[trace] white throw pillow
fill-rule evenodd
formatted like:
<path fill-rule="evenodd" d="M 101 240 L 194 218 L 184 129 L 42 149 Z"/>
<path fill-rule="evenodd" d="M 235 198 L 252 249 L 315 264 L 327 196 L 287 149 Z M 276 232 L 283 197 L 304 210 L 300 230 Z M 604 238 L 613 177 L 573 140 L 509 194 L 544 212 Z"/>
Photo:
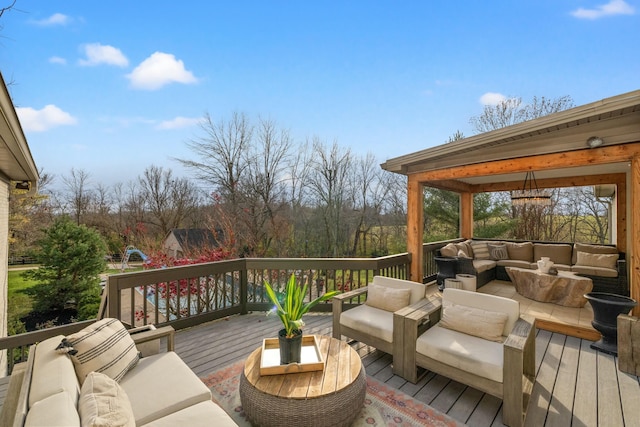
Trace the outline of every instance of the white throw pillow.
<path fill-rule="evenodd" d="M 577 260 L 576 265 L 583 266 L 588 266 L 605 268 L 616 269 L 616 265 L 620 254 L 602 254 L 590 253 L 579 251 L 577 253 Z"/>
<path fill-rule="evenodd" d="M 368 285 L 367 298 L 365 304 L 377 308 L 390 312 L 394 312 L 409 305 L 411 293 L 411 289 L 401 289 L 371 284 Z"/>
<path fill-rule="evenodd" d="M 103 373 L 118 382 L 126 373 L 130 369 L 136 365 L 139 359 L 139 353 L 133 340 L 126 329 L 118 319 L 107 318 L 96 322 L 82 330 L 65 338 L 59 347 L 61 351 L 68 351 L 72 358 L 77 376 L 81 384 L 90 372 L 95 371 Z"/>
<path fill-rule="evenodd" d="M 506 313 L 483 310 L 482 309 L 461 305 L 451 304 L 442 307 L 442 313 L 439 326 L 492 341 L 501 342 L 503 341 L 502 333 L 508 317 Z"/>
<path fill-rule="evenodd" d="M 82 386 L 78 406 L 78 410 L 80 417 L 82 427 L 135 427 L 136 425 L 132 408 L 128 396 L 118 383 L 104 374 L 97 372 L 91 372 L 87 376 Z"/>

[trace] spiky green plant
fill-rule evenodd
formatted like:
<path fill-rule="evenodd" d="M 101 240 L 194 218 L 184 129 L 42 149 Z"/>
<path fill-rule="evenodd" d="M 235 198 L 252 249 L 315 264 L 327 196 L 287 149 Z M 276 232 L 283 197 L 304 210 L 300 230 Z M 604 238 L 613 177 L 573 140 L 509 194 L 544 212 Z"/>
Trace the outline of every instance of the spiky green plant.
<path fill-rule="evenodd" d="M 294 331 L 300 330 L 304 325 L 302 318 L 309 310 L 320 302 L 328 300 L 341 292 L 335 290 L 326 293 L 305 304 L 304 299 L 308 287 L 306 283 L 303 287 L 297 283 L 295 275 L 293 273 L 289 279 L 285 288 L 284 292 L 278 295 L 267 281 L 264 282 L 268 297 L 275 306 L 270 312 L 275 312 L 283 323 L 287 338 L 292 338 L 294 335 Z"/>

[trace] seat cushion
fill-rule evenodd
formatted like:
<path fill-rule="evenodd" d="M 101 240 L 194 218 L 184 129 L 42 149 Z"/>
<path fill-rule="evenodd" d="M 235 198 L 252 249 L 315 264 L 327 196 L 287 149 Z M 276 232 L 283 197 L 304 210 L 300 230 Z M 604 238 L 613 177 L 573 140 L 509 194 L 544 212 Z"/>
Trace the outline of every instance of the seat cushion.
<path fill-rule="evenodd" d="M 75 404 L 68 392 L 62 391 L 34 403 L 27 413 L 24 425 L 26 427 L 67 427 L 80 426 L 80 419 Z"/>
<path fill-rule="evenodd" d="M 98 372 L 91 372 L 86 377 L 82 387 L 78 404 L 78 411 L 80 416 L 82 427 L 110 427 L 114 426 L 127 427 L 136 427 L 132 408 L 128 397 L 124 391 L 117 382 L 106 375 Z"/>
<path fill-rule="evenodd" d="M 571 267 L 571 272 L 581 275 L 597 276 L 602 277 L 614 278 L 618 277 L 618 273 L 617 269 L 610 269 L 601 267 L 587 266 L 575 265 Z"/>
<path fill-rule="evenodd" d="M 346 311 L 342 312 L 340 316 L 340 324 L 345 326 L 362 332 L 369 335 L 375 336 L 389 343 L 393 343 L 393 313 L 391 312 L 372 307 L 365 304 Z"/>
<path fill-rule="evenodd" d="M 67 337 L 66 342 L 76 353 L 71 355 L 78 379 L 82 383 L 89 372 L 95 371 L 103 373 L 118 382 L 139 360 L 139 354 L 134 342 L 125 327 L 119 320 L 111 318 L 105 318 L 94 323 L 80 331 Z"/>
<path fill-rule="evenodd" d="M 29 394 L 29 407 L 31 407 L 37 402 L 62 391 L 67 392 L 73 402 L 76 402 L 79 396 L 80 388 L 73 364 L 68 355 L 59 353 L 55 349 L 65 336 L 59 335 L 40 342 L 35 348 L 34 362 L 32 379 Z"/>
<path fill-rule="evenodd" d="M 498 382 L 503 382 L 503 366 L 504 356 L 502 344 L 448 329 L 435 325 L 429 329 L 418 338 L 415 349 L 418 353 L 453 367 Z"/>
<path fill-rule="evenodd" d="M 532 263 L 528 261 L 518 260 L 508 259 L 504 259 L 506 260 L 500 260 L 496 261 L 498 266 L 509 267 L 516 267 L 520 268 L 531 269 L 532 267 Z M 534 267 L 537 268 L 537 265 Z"/>
<path fill-rule="evenodd" d="M 219 427 L 237 427 L 237 425 L 225 411 L 212 401 L 207 401 L 196 404 L 146 424 L 140 427 L 175 427 L 179 426 L 200 427 L 208 427 L 212 426 Z"/>
<path fill-rule="evenodd" d="M 477 273 L 481 273 L 485 271 L 491 270 L 491 269 L 496 267 L 497 264 L 496 261 L 487 259 L 488 260 L 482 260 L 474 259 L 473 262 L 473 266 Z"/>
<path fill-rule="evenodd" d="M 211 400 L 211 392 L 204 384 L 179 357 L 175 352 L 167 352 L 140 359 L 139 363 L 125 375 L 119 383 L 129 397 L 137 425 L 142 425 L 161 418 L 200 402 Z"/>

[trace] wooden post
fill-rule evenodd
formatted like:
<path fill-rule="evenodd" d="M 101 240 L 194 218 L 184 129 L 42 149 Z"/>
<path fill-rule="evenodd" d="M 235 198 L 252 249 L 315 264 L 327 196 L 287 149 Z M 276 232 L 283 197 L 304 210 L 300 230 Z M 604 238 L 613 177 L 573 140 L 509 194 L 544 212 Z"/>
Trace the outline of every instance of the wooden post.
<path fill-rule="evenodd" d="M 623 372 L 638 376 L 640 376 L 640 320 L 636 317 L 625 315 L 619 315 L 617 319 L 617 326 L 618 340 L 617 344 L 618 352 L 618 369 Z"/>
<path fill-rule="evenodd" d="M 630 190 L 631 199 L 630 203 L 631 207 L 631 251 L 629 275 L 629 279 L 630 297 L 637 301 L 640 301 L 640 155 L 636 154 L 632 157 L 631 168 Z M 634 316 L 640 316 L 640 305 L 636 305 L 632 312 Z"/>
<path fill-rule="evenodd" d="M 411 261 L 410 280 L 417 282 L 422 283 L 423 273 L 423 248 L 424 220 L 423 207 L 424 201 L 423 188 L 422 184 L 415 179 L 415 175 L 408 175 L 407 200 L 407 250 L 411 255 Z"/>
<path fill-rule="evenodd" d="M 473 193 L 468 192 L 460 193 L 460 237 L 467 239 L 471 239 L 473 236 Z"/>

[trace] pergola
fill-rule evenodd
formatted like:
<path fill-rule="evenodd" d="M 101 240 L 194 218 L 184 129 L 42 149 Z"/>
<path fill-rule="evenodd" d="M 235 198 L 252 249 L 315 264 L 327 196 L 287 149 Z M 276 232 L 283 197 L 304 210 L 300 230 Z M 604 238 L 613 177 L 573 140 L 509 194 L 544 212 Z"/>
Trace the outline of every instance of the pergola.
<path fill-rule="evenodd" d="M 407 248 L 412 255 L 411 278 L 417 280 L 422 277 L 423 213 L 424 185 L 460 193 L 460 238 L 473 238 L 473 193 L 507 191 L 521 189 L 526 172 L 535 171 L 538 188 L 610 185 L 616 186 L 615 201 L 612 207 L 613 218 L 612 242 L 626 254 L 631 297 L 640 302 L 640 90 L 638 90 L 532 120 L 388 160 L 382 166 L 385 170 L 406 175 L 408 179 Z M 602 139 L 600 146 L 586 142 L 593 136 Z M 634 309 L 634 315 L 640 315 L 640 305 Z"/>

